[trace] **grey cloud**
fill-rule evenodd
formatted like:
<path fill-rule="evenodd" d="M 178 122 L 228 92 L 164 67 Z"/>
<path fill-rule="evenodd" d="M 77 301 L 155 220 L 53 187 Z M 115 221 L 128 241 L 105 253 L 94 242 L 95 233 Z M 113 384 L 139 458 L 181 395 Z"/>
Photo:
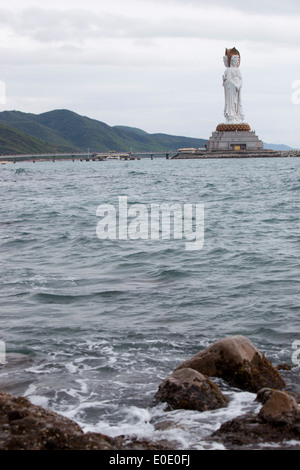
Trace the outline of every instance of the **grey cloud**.
<path fill-rule="evenodd" d="M 211 1 L 203 0 L 165 0 L 163 1 L 168 4 L 187 5 L 185 6 L 191 5 L 195 7 L 222 7 L 225 9 L 235 9 L 239 11 L 243 11 L 249 13 L 256 13 L 265 14 L 269 16 L 275 14 L 299 14 L 300 8 L 299 0 L 253 0 L 249 1 L 233 0 L 209 0 Z M 146 0 L 152 3 L 153 2 L 161 3 L 161 0 Z"/>
<path fill-rule="evenodd" d="M 221 12 L 209 17 L 200 15 L 183 19 L 170 12 L 169 21 L 163 17 L 159 19 L 141 18 L 134 18 L 119 14 L 106 13 L 102 14 L 87 10 L 72 9 L 63 11 L 59 10 L 51 10 L 40 8 L 31 8 L 22 10 L 14 14 L 6 10 L 0 13 L 0 24 L 9 28 L 18 36 L 24 36 L 41 43 L 51 43 L 56 42 L 76 44 L 95 39 L 110 38 L 150 39 L 155 38 L 189 38 L 230 40 L 235 37 L 240 41 L 249 41 L 275 42 L 279 44 L 289 44 L 294 45 L 299 43 L 299 29 L 295 27 L 289 27 L 290 22 L 295 20 L 286 18 L 257 16 L 253 17 L 244 14 L 238 13 L 230 29 Z M 213 4 L 224 5 L 223 1 L 213 0 Z M 203 5 L 203 2 L 192 1 L 196 4 Z M 232 1 L 227 4 L 232 5 L 239 2 Z M 291 0 L 287 3 L 295 3 Z M 171 0 L 179 2 L 181 0 Z"/>

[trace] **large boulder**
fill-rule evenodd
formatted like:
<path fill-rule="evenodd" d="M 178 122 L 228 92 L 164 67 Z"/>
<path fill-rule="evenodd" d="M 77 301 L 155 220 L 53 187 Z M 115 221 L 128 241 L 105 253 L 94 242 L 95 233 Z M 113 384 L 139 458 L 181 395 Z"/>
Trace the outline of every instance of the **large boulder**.
<path fill-rule="evenodd" d="M 163 381 L 160 385 L 157 393 L 155 397 L 157 402 L 164 402 L 168 404 L 170 409 L 184 409 L 202 411 L 211 410 L 227 406 L 229 401 L 228 398 L 223 395 L 219 387 L 210 380 L 209 378 L 194 370 L 189 368 L 184 368 L 174 372 Z"/>
<path fill-rule="evenodd" d="M 277 389 L 281 389 L 285 387 L 285 382 L 278 371 L 264 355 L 252 343 L 249 339 L 240 335 L 223 338 L 178 366 L 176 370 L 186 368 L 190 368 L 210 377 L 220 377 L 232 386 L 251 392 L 256 393 L 262 388 L 267 387 Z"/>
<path fill-rule="evenodd" d="M 266 388 L 258 392 L 256 400 L 262 403 L 263 405 L 259 413 L 259 417 L 266 422 L 270 422 L 274 424 L 292 424 L 298 419 L 300 423 L 300 408 L 295 399 L 288 392 Z"/>

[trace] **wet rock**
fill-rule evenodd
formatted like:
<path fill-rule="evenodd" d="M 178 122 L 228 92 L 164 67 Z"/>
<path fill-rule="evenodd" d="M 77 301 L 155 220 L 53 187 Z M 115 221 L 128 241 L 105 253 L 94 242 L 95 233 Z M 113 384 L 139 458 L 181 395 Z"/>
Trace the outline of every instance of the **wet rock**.
<path fill-rule="evenodd" d="M 263 405 L 259 413 L 259 417 L 263 420 L 275 424 L 277 423 L 292 424 L 298 419 L 300 424 L 300 408 L 295 399 L 287 392 L 265 388 L 258 392 L 256 400 L 262 403 Z"/>
<path fill-rule="evenodd" d="M 228 398 L 223 395 L 219 387 L 215 384 L 207 377 L 200 373 L 190 368 L 184 368 L 174 372 L 162 382 L 155 397 L 158 402 L 166 402 L 171 409 L 184 409 L 202 411 L 211 410 L 227 406 L 229 401 Z"/>
<path fill-rule="evenodd" d="M 219 440 L 229 449 L 233 449 L 274 448 L 274 443 L 277 448 L 286 449 L 291 448 L 296 449 L 300 449 L 300 408 L 294 399 L 287 392 L 265 388 L 257 394 L 256 400 L 264 403 L 258 413 L 248 413 L 222 424 L 220 428 L 211 437 L 214 441 Z"/>
<path fill-rule="evenodd" d="M 77 423 L 58 414 L 38 406 L 34 405 L 24 397 L 16 397 L 4 392 L 0 392 L 0 450 L 121 450 L 136 449 L 140 450 L 157 449 L 166 449 L 163 445 L 158 444 L 157 446 L 146 441 L 136 441 L 129 443 L 128 440 L 121 436 L 114 438 L 109 437 L 99 433 L 84 433 Z"/>
<path fill-rule="evenodd" d="M 223 338 L 178 366 L 176 370 L 184 368 L 191 368 L 201 373 L 210 377 L 219 377 L 226 381 L 230 385 L 250 392 L 257 393 L 261 388 L 268 387 L 276 389 L 281 389 L 285 387 L 285 382 L 278 371 L 264 355 L 252 343 L 249 339 L 240 335 Z"/>
<path fill-rule="evenodd" d="M 286 363 L 281 363 L 276 366 L 277 370 L 283 370 L 288 371 L 292 370 L 293 366 L 294 368 L 295 366 L 290 365 Z"/>

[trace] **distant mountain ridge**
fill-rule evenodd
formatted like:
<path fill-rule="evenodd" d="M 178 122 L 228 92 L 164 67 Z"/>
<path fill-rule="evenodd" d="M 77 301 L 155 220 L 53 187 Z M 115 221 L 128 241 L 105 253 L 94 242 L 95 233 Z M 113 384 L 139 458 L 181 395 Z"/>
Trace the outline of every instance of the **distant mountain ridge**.
<path fill-rule="evenodd" d="M 64 109 L 59 109 L 40 114 L 26 113 L 18 111 L 6 111 L 0 112 L 0 154 L 46 153 L 63 153 L 88 151 L 93 152 L 122 151 L 129 152 L 158 151 L 176 151 L 180 148 L 204 148 L 208 139 L 172 135 L 160 133 L 150 134 L 139 128 L 122 125 L 110 126 L 103 122 L 80 115 L 72 111 Z M 285 145 L 268 144 L 264 143 L 264 149 L 283 150 L 291 150 L 291 148 Z"/>
<path fill-rule="evenodd" d="M 292 148 L 286 145 L 282 144 L 272 144 L 264 143 L 264 149 L 268 149 L 282 151 L 293 150 Z"/>
<path fill-rule="evenodd" d="M 80 115 L 68 110 L 61 109 L 39 114 L 25 113 L 18 111 L 6 111 L 0 112 L 0 123 L 22 132 L 41 141 L 47 147 L 55 148 L 57 152 L 66 152 L 87 151 L 88 149 L 92 152 L 104 152 L 112 150 L 119 151 L 161 151 L 176 150 L 183 147 L 193 147 L 197 148 L 204 147 L 207 141 L 206 139 L 191 138 L 182 136 L 175 136 L 161 133 L 155 134 L 150 134 L 140 129 L 127 126 L 115 126 L 111 127 L 103 122 Z M 0 153 L 8 153 L 3 150 L 0 144 Z"/>

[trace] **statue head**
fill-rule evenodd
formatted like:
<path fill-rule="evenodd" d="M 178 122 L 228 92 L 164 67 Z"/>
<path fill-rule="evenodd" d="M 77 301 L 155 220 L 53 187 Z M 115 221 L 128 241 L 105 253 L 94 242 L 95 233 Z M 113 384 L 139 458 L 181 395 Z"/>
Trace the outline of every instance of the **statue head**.
<path fill-rule="evenodd" d="M 240 63 L 240 54 L 238 50 L 234 47 L 234 48 L 225 50 L 224 63 L 226 67 L 239 67 Z"/>

